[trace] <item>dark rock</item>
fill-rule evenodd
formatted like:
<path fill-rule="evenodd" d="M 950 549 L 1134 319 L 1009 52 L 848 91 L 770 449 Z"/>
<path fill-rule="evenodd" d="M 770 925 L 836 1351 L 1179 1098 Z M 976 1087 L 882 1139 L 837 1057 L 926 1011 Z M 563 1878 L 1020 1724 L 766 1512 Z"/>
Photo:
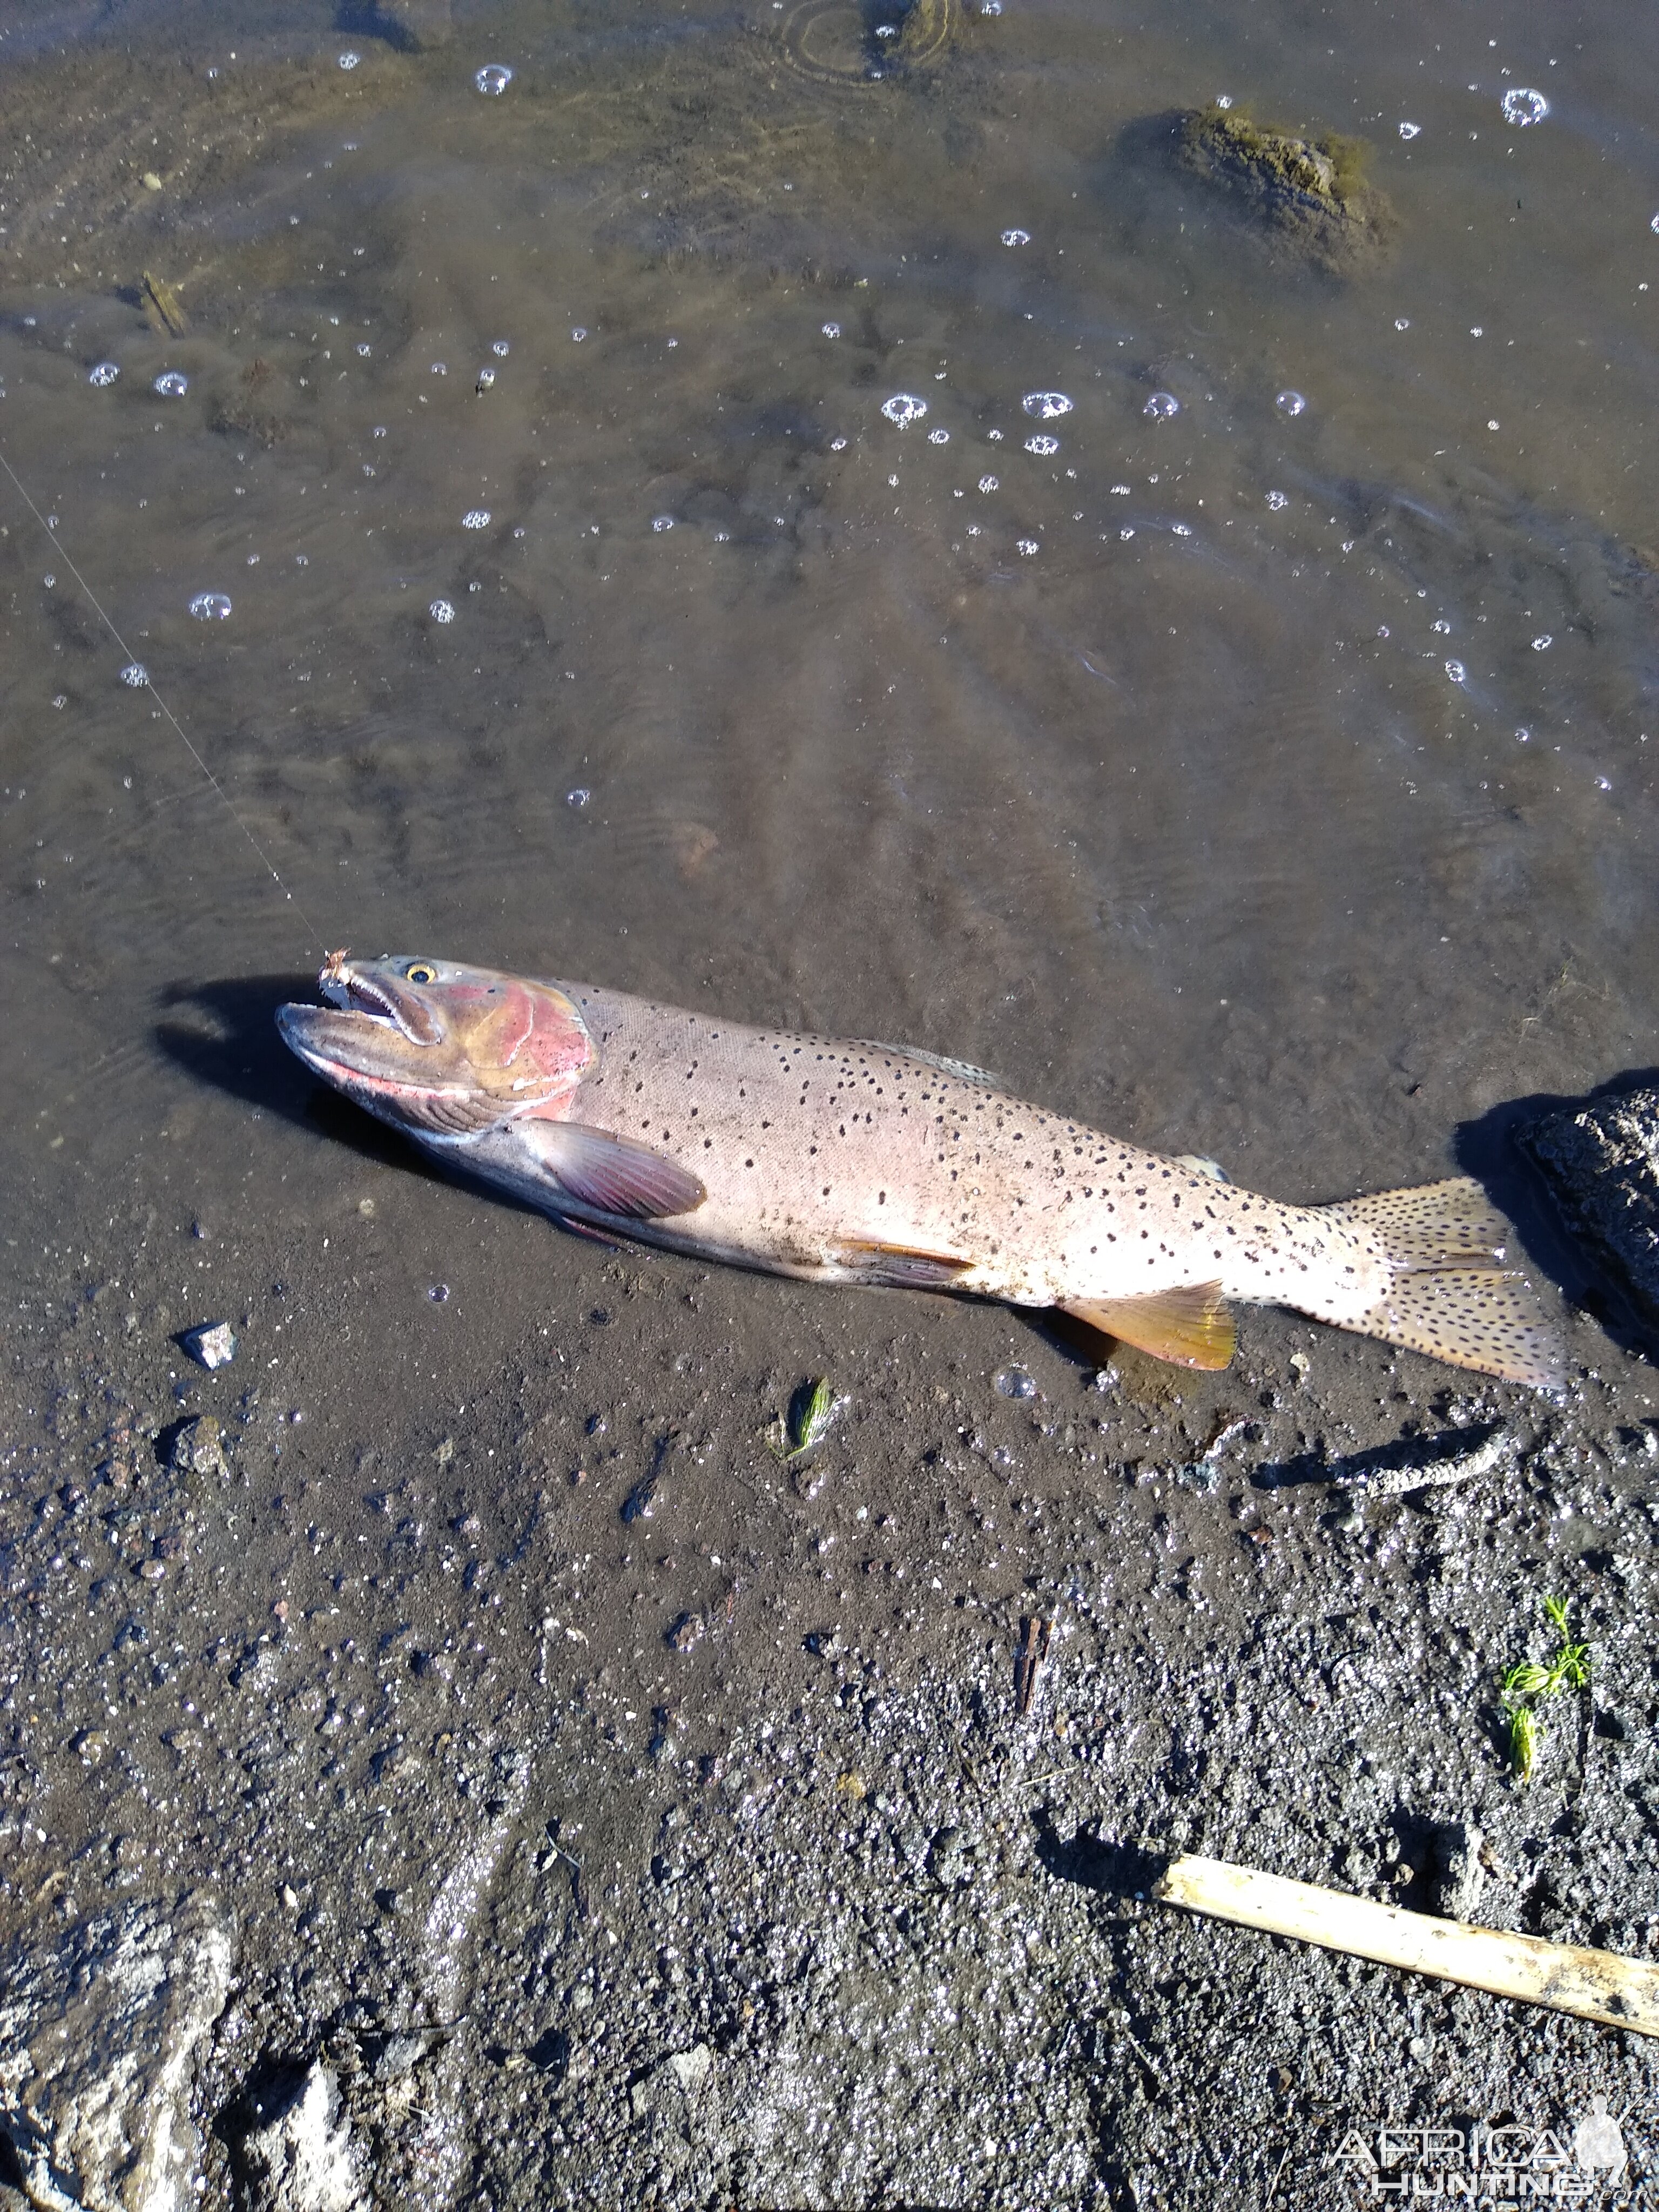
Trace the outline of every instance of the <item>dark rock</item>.
<path fill-rule="evenodd" d="M 1648 1335 L 1659 1340 L 1659 1089 L 1636 1089 L 1540 1119 L 1517 1128 L 1515 1140 L 1540 1172 L 1568 1230 L 1580 1241 L 1588 1263 Z"/>
<path fill-rule="evenodd" d="M 1224 193 L 1236 207 L 1273 240 L 1333 274 L 1352 275 L 1382 262 L 1398 225 L 1389 199 L 1364 179 L 1369 149 L 1363 141 L 1329 132 L 1306 137 L 1255 123 L 1238 111 L 1212 106 L 1182 116 L 1176 134 L 1180 164 Z"/>

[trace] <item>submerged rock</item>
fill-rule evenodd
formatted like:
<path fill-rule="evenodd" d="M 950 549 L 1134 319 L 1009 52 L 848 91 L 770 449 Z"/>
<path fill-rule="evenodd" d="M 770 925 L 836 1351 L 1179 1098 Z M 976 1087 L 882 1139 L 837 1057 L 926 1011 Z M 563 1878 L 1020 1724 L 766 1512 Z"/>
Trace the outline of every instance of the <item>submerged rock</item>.
<path fill-rule="evenodd" d="M 27 2204 L 93 2212 L 184 2212 L 199 2203 L 201 2142 L 190 2115 L 196 2054 L 228 1998 L 234 1958 L 230 1935 L 208 1903 L 174 1910 L 151 1901 L 84 1922 L 55 1947 L 40 1936 L 0 1963 L 0 2128 L 13 2145 Z"/>
<path fill-rule="evenodd" d="M 1541 1118 L 1516 1130 L 1516 1142 L 1539 1170 L 1568 1229 L 1579 1242 L 1586 1261 L 1650 1336 L 1659 1338 L 1659 1089 L 1635 1089 Z"/>
<path fill-rule="evenodd" d="M 1370 149 L 1364 141 L 1328 132 L 1310 138 L 1255 122 L 1239 112 L 1214 105 L 1182 115 L 1176 131 L 1181 165 L 1225 193 L 1237 209 L 1273 238 L 1330 273 L 1352 276 L 1385 258 L 1399 224 L 1387 197 L 1365 180 Z"/>

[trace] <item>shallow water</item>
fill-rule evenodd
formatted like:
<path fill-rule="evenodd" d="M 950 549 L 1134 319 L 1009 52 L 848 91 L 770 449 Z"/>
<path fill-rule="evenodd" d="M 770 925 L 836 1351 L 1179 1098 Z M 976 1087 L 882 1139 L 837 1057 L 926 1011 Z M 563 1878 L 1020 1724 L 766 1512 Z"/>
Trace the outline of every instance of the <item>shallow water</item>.
<path fill-rule="evenodd" d="M 412 53 L 301 9 L 244 11 L 237 33 L 143 9 L 94 33 L 70 11 L 5 88 L 34 132 L 10 198 L 1 375 L 6 455 L 59 532 L 58 553 L 6 486 L 9 1146 L 48 1215 L 120 1166 L 181 1081 L 154 1037 L 158 988 L 311 964 L 326 945 L 415 946 L 931 1043 L 1139 1135 L 1233 1157 L 1288 1195 L 1371 1182 L 1437 1164 L 1455 1121 L 1517 1091 L 1581 1088 L 1650 1052 L 1659 971 L 1638 956 L 1650 915 L 1654 458 L 1640 431 L 1653 364 L 1655 148 L 1632 23 L 1587 10 L 1542 46 L 1528 10 L 1489 11 L 1475 35 L 1371 9 L 1323 48 L 1297 11 L 1138 28 L 1103 10 L 1031 7 L 960 21 L 926 64 L 866 82 L 853 9 L 458 9 L 448 43 Z M 1340 283 L 1263 243 L 1152 148 L 1146 121 L 1224 92 L 1249 111 L 1362 132 L 1401 223 L 1388 264 Z M 148 327 L 133 287 L 158 263 L 190 316 L 182 337 Z M 1026 393 L 1069 397 L 1036 456 Z M 1506 125 L 1503 94 L 1543 88 L 1546 119 Z M 104 631 L 65 563 L 72 558 L 131 650 Z M 928 411 L 901 428 L 882 410 L 904 393 Z M 473 88 L 489 63 L 515 72 L 499 98 Z M 232 599 L 222 622 L 190 617 L 206 592 Z M 149 670 L 154 696 L 116 680 L 130 657 Z"/>

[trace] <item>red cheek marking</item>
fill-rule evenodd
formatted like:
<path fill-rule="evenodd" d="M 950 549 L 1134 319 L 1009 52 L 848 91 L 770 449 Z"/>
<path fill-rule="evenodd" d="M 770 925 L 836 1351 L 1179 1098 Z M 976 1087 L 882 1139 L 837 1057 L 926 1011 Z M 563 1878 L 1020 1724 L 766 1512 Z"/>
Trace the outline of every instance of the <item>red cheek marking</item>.
<path fill-rule="evenodd" d="M 511 1067 L 519 1052 L 534 1031 L 535 1011 L 530 994 L 520 986 L 509 987 L 496 1011 L 481 1024 L 476 1042 L 470 1050 L 476 1062 L 485 1057 L 502 1067 Z"/>
<path fill-rule="evenodd" d="M 526 994 L 531 1003 L 532 1028 L 525 1048 L 526 1067 L 550 1080 L 567 1079 L 573 1083 L 589 1067 L 597 1054 L 580 1018 L 568 1002 L 551 993 Z"/>

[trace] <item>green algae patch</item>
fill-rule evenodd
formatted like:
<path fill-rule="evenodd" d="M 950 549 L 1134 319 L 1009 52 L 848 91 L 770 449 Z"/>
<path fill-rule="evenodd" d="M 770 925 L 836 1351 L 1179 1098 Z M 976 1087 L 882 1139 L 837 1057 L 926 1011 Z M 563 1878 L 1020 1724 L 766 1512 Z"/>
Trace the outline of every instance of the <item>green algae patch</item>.
<path fill-rule="evenodd" d="M 1176 142 L 1182 165 L 1226 195 L 1237 210 L 1281 246 L 1331 273 L 1351 276 L 1382 264 L 1390 250 L 1399 223 L 1389 200 L 1365 178 L 1370 149 L 1364 141 L 1332 132 L 1304 137 L 1212 104 L 1180 118 Z"/>

